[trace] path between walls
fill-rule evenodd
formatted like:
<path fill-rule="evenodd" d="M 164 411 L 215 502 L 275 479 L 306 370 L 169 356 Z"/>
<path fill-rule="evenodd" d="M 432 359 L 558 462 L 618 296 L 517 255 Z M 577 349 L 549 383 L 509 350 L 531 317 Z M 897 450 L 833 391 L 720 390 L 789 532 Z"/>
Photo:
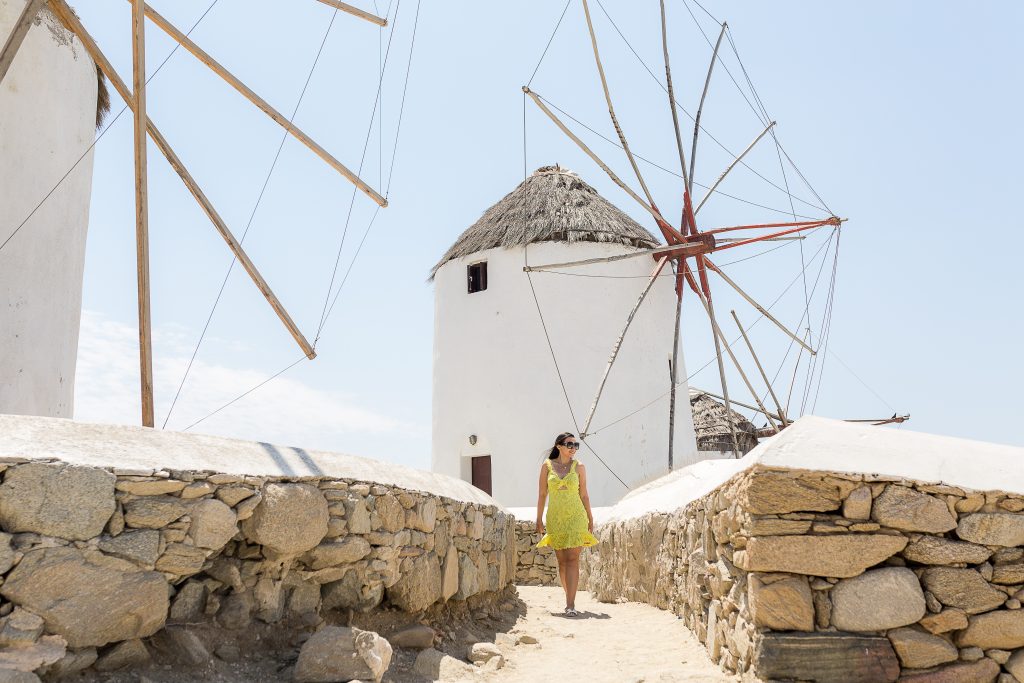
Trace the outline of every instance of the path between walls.
<path fill-rule="evenodd" d="M 710 661 L 704 648 L 673 614 L 642 603 L 598 603 L 587 591 L 578 593 L 576 607 L 584 616 L 571 619 L 563 617 L 564 595 L 560 587 L 517 586 L 518 593 L 528 610 L 519 620 L 510 635 L 530 634 L 540 642 L 536 645 L 516 644 L 499 639 L 499 646 L 506 660 L 504 667 L 496 671 L 471 672 L 468 676 L 442 680 L 453 683 L 480 681 L 488 683 L 504 683 L 566 679 L 591 683 L 704 683 L 737 682 L 743 679 L 726 674 Z"/>

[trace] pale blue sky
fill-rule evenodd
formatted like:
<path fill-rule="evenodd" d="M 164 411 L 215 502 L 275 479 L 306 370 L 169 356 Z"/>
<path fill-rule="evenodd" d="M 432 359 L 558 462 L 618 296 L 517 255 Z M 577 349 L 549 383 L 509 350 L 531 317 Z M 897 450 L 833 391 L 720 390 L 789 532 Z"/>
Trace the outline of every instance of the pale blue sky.
<path fill-rule="evenodd" d="M 909 429 L 1024 445 L 1016 420 L 1021 382 L 1018 256 L 1024 248 L 1018 202 L 1024 137 L 1020 128 L 1023 7 L 1018 3 L 753 3 L 708 1 L 707 10 L 730 23 L 732 38 L 787 151 L 833 211 L 844 218 L 830 347 L 872 391 L 829 356 L 815 413 L 835 417 L 883 417 L 895 411 L 912 413 Z M 426 278 L 432 265 L 461 232 L 523 177 L 523 92 L 564 5 L 562 1 L 483 3 L 424 1 L 388 208 L 380 211 L 318 345 L 320 355 L 193 429 L 349 452 L 429 466 L 433 291 Z M 79 415 L 90 419 L 137 419 L 130 332 L 135 318 L 131 128 L 126 114 L 97 146 L 85 289 L 87 361 L 79 372 Z M 150 112 L 237 235 L 241 235 L 282 136 L 279 128 L 181 49 L 149 85 Z M 307 335 L 314 337 L 352 194 L 350 184 L 289 138 L 246 240 L 246 248 Z M 153 308 L 157 340 L 157 411 L 160 424 L 230 260 L 229 252 L 154 147 L 150 147 Z M 286 115 L 293 109 L 333 11 L 315 1 L 220 0 L 192 36 Z M 302 355 L 240 269 L 234 270 L 197 364 L 168 426 L 181 428 Z M 295 121 L 347 165 L 358 167 L 377 84 L 380 53 L 391 31 L 339 14 Z M 678 165 L 666 97 L 592 1 L 592 10 L 616 104 L 633 151 L 675 172 Z M 574 0 L 532 87 L 568 113 L 611 137 L 579 1 Z M 394 0 L 399 12 L 383 90 L 383 135 L 372 134 L 363 175 L 377 188 L 386 187 L 416 3 Z M 651 220 L 530 105 L 527 111 L 527 167 L 557 162 L 575 171 L 651 230 Z M 693 111 L 711 53 L 681 0 L 668 0 L 677 100 Z M 766 211 L 718 197 L 701 214 L 702 227 L 786 219 L 787 196 L 740 168 L 721 189 L 783 212 Z M 763 127 L 723 69 L 716 70 L 704 116 L 705 127 L 729 149 L 742 149 Z M 123 75 L 130 76 L 129 3 L 78 0 L 76 8 Z M 607 11 L 656 75 L 663 76 L 657 2 L 604 1 Z M 798 245 L 790 243 L 775 253 L 734 266 L 729 272 L 766 304 L 801 271 Z M 690 373 L 711 359 L 710 331 L 690 299 L 684 322 L 684 351 Z M 641 166 L 665 213 L 677 216 L 680 181 L 663 170 Z M 361 193 L 356 199 L 340 270 L 343 274 L 375 208 Z M 209 0 L 152 2 L 184 30 L 209 6 Z M 697 181 L 710 184 L 730 158 L 704 138 L 697 160 Z M 767 365 L 778 366 L 787 341 L 763 321 L 752 333 Z M 766 139 L 750 156 L 750 166 L 782 185 L 775 147 Z M 621 152 L 583 129 L 576 129 L 625 179 L 630 171 Z M 795 327 L 804 306 L 800 282 L 772 309 Z M 154 69 L 172 46 L 151 23 L 148 61 Z M 719 308 L 751 321 L 757 316 L 718 285 Z M 818 328 L 831 256 L 811 312 Z M 718 376 L 712 365 L 691 383 L 714 390 Z M 727 46 L 723 63 L 743 83 L 735 57 Z M 736 249 L 717 258 L 725 263 L 761 251 Z M 793 194 L 813 201 L 811 193 L 789 173 Z M 803 242 L 807 257 L 824 243 L 821 233 Z M 716 31 L 712 21 L 690 2 L 705 31 Z M 554 340 L 563 353 L 572 340 Z"/>

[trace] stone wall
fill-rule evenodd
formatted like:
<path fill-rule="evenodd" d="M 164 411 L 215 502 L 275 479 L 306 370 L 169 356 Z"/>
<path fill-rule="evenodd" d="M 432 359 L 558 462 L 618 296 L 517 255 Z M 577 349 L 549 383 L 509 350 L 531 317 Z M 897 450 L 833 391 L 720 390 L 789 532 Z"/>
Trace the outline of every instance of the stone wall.
<path fill-rule="evenodd" d="M 772 680 L 831 681 L 1024 681 L 1024 496 L 881 476 L 752 466 L 674 512 L 656 511 L 610 522 L 598 527 L 601 544 L 583 559 L 587 587 L 603 602 L 621 599 L 646 602 L 679 614 L 724 669 Z"/>
<path fill-rule="evenodd" d="M 560 585 L 557 560 L 554 551 L 548 547 L 536 548 L 538 544 L 544 535 L 536 532 L 536 522 L 517 520 L 515 525 L 517 562 L 515 576 L 515 582 L 520 585 L 543 586 L 556 586 Z"/>
<path fill-rule="evenodd" d="M 89 667 L 101 672 L 148 660 L 148 653 L 170 640 L 187 651 L 190 637 L 182 626 L 198 624 L 238 633 L 262 623 L 285 629 L 314 630 L 333 613 L 352 619 L 352 614 L 399 610 L 413 619 L 439 604 L 498 592 L 513 581 L 515 570 L 514 518 L 496 505 L 366 480 L 322 474 L 306 476 L 256 476 L 193 470 L 120 469 L 70 463 L 51 458 L 30 459 L 0 454 L 0 668 L 34 671 L 52 680 Z"/>

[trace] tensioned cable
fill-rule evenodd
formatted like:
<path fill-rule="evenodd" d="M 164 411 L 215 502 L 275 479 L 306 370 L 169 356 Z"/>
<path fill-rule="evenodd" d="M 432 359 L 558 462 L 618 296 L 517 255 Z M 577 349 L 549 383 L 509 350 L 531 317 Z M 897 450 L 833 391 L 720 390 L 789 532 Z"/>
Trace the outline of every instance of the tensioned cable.
<path fill-rule="evenodd" d="M 0 245 L 1 252 L 15 235 L 22 229 L 41 207 L 70 175 L 93 149 L 98 143 L 129 108 L 126 103 L 121 109 L 107 124 L 61 178 L 57 182 L 36 205 L 12 233 Z M 175 44 L 170 52 L 146 80 L 147 86 L 163 68 L 180 47 L 180 44 Z M 184 35 L 188 38 L 220 0 L 214 0 Z"/>
<path fill-rule="evenodd" d="M 832 325 L 832 312 L 834 309 L 834 303 L 836 284 L 836 278 L 838 262 L 839 240 L 840 234 L 837 238 L 835 258 L 833 262 L 833 270 L 828 301 L 826 306 L 827 324 L 824 334 L 823 351 L 818 374 L 818 381 L 811 409 L 812 414 L 816 409 L 816 405 L 820 392 L 823 374 L 828 352 L 828 345 L 830 340 Z"/>
<path fill-rule="evenodd" d="M 604 7 L 600 0 L 596 0 L 599 6 L 620 37 L 651 77 L 666 94 L 668 89 L 654 73 L 634 48 Z M 764 181 L 781 192 L 786 192 L 784 188 L 780 187 L 748 164 L 743 159 L 739 163 Z M 705 134 L 723 150 L 734 159 L 737 155 L 711 134 L 704 126 L 700 126 L 700 130 Z M 819 210 L 828 211 L 823 207 L 816 205 L 795 195 L 796 200 L 806 205 Z M 684 107 L 675 100 L 674 103 L 691 121 L 695 121 L 694 116 Z"/>
<path fill-rule="evenodd" d="M 239 242 L 239 246 L 243 245 L 279 160 L 290 129 L 308 89 L 309 84 L 321 57 L 339 10 L 335 8 L 295 106 L 289 120 L 289 125 L 282 133 L 282 137 Z M 233 254 L 232 258 L 195 347 L 161 428 L 166 427 L 186 382 L 216 311 L 237 260 L 237 256 Z"/>
<path fill-rule="evenodd" d="M 307 359 L 304 355 L 284 368 L 220 407 L 186 427 L 181 431 L 187 431 L 245 397 L 286 372 Z"/>
<path fill-rule="evenodd" d="M 572 0 L 567 0 L 567 1 L 553 31 L 530 78 L 527 83 L 527 87 L 532 84 L 532 82 L 549 50 L 567 12 Z"/>
<path fill-rule="evenodd" d="M 414 22 L 409 55 L 407 62 L 407 67 L 400 105 L 394 143 L 388 176 L 388 180 L 385 190 L 385 198 L 388 197 L 390 189 L 400 136 L 401 125 L 403 120 L 404 110 L 408 85 L 409 82 L 418 26 L 418 21 L 421 4 L 421 0 L 417 0 L 417 7 Z M 383 111 L 380 119 L 383 120 Z"/>

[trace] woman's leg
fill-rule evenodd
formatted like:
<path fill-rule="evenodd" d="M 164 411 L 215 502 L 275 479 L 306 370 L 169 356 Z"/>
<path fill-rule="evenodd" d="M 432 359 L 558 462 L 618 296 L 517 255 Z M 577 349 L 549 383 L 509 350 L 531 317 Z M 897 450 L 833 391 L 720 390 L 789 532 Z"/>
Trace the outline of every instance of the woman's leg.
<path fill-rule="evenodd" d="M 568 605 L 568 594 L 566 580 L 566 571 L 565 567 L 567 550 L 561 549 L 556 549 L 555 552 L 558 565 L 558 570 L 560 582 L 563 589 L 566 593 L 567 599 L 567 607 Z"/>
<path fill-rule="evenodd" d="M 566 593 L 567 607 L 575 609 L 575 598 L 579 581 L 579 558 L 582 548 L 577 547 L 563 550 L 565 554 L 564 567 L 565 572 L 564 587 Z"/>

